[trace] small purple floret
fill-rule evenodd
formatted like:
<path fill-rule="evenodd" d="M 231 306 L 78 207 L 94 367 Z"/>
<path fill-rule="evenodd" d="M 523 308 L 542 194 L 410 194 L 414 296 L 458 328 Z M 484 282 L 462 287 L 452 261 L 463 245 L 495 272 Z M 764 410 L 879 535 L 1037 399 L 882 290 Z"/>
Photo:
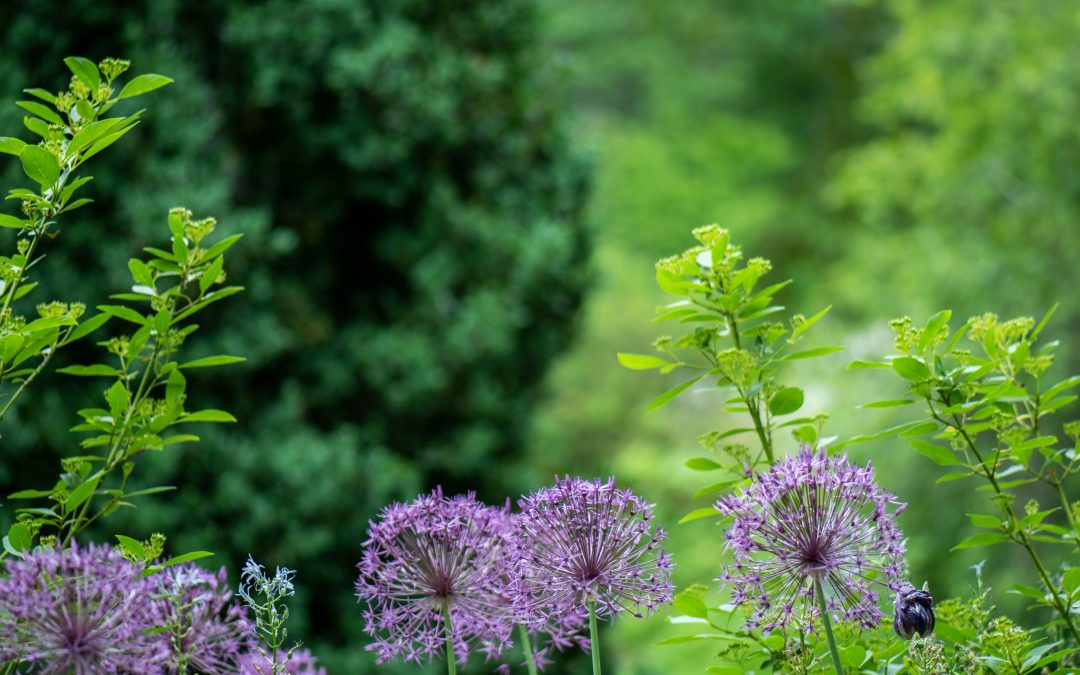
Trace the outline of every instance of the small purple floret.
<path fill-rule="evenodd" d="M 733 604 L 751 608 L 746 627 L 767 632 L 791 627 L 811 631 L 819 621 L 814 594 L 814 581 L 823 584 L 830 614 L 839 621 L 870 631 L 880 626 L 884 615 L 878 606 L 879 586 L 899 591 L 903 582 L 905 546 L 902 534 L 893 519 L 906 507 L 876 484 L 870 464 L 862 467 L 849 463 L 845 456 L 829 457 L 824 450 L 817 452 L 804 445 L 798 454 L 778 461 L 768 472 L 753 477 L 751 485 L 738 494 L 722 498 L 715 504 L 719 512 L 734 519 L 727 533 L 727 548 L 733 551 L 734 560 L 717 579 L 730 588 Z M 892 514 L 888 509 L 890 504 L 897 505 Z"/>
<path fill-rule="evenodd" d="M 560 624 L 581 618 L 583 609 L 595 600 L 598 617 L 612 619 L 624 610 L 639 617 L 650 614 L 672 599 L 673 587 L 670 581 L 671 559 L 661 544 L 667 533 L 653 523 L 653 507 L 629 491 L 617 489 L 614 479 L 589 481 L 566 477 L 553 486 L 521 499 L 521 531 L 524 553 L 519 564 L 519 611 L 527 620 Z"/>

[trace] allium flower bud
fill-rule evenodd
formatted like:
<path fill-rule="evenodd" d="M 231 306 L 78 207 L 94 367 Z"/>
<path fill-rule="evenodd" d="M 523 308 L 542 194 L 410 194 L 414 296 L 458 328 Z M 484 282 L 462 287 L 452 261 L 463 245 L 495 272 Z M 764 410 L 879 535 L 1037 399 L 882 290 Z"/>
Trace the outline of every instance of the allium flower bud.
<path fill-rule="evenodd" d="M 925 583 L 922 589 L 917 589 L 908 582 L 897 594 L 895 604 L 894 629 L 898 636 L 906 640 L 911 638 L 916 634 L 925 638 L 933 632 L 935 621 L 932 605 L 933 599 Z"/>

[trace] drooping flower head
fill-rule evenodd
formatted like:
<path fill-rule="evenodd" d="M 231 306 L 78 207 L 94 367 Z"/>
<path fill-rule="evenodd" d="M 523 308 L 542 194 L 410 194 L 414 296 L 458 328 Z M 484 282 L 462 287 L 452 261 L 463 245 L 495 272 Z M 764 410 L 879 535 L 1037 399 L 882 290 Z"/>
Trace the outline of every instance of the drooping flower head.
<path fill-rule="evenodd" d="M 872 631 L 884 618 L 878 606 L 878 588 L 901 589 L 905 549 L 903 537 L 893 518 L 906 507 L 876 484 L 870 464 L 862 467 L 849 463 L 845 456 L 829 457 L 824 450 L 817 452 L 804 445 L 796 455 L 780 460 L 766 473 L 754 476 L 750 486 L 738 494 L 722 498 L 715 504 L 719 512 L 734 519 L 727 533 L 727 547 L 734 552 L 734 560 L 717 579 L 731 588 L 732 603 L 752 608 L 746 625 L 768 631 L 793 627 L 808 631 L 818 622 L 814 583 L 822 584 L 831 617 Z M 893 514 L 888 511 L 890 503 L 897 505 Z"/>
<path fill-rule="evenodd" d="M 368 649 L 377 652 L 379 664 L 398 657 L 415 663 L 445 651 L 449 626 L 450 642 L 457 660 L 464 663 L 471 645 L 478 644 L 490 656 L 496 655 L 510 636 L 513 625 L 512 602 L 508 585 L 510 558 L 505 536 L 509 515 L 505 509 L 492 508 L 476 500 L 472 493 L 447 499 L 440 488 L 407 504 L 393 504 L 383 509 L 377 522 L 370 523 L 356 584 L 356 597 L 368 604 L 363 613 L 366 622 L 365 631 L 376 640 Z"/>
<path fill-rule="evenodd" d="M 216 675 L 235 673 L 242 653 L 252 648 L 251 624 L 243 607 L 234 600 L 224 567 L 214 574 L 190 563 L 166 568 L 149 579 L 154 588 L 154 611 L 157 625 L 169 629 L 161 634 L 172 654 L 170 661 L 178 666 L 183 662 L 188 671 Z"/>
<path fill-rule="evenodd" d="M 605 481 L 565 477 L 556 480 L 555 485 L 521 499 L 521 531 L 525 553 L 519 564 L 521 604 L 525 611 L 548 621 L 564 621 L 595 601 L 598 616 L 611 619 L 624 610 L 640 618 L 672 600 L 673 587 L 670 581 L 671 559 L 661 544 L 667 533 L 653 522 L 653 507 L 629 491 L 617 489 L 613 477 Z"/>
<path fill-rule="evenodd" d="M 921 637 L 927 637 L 934 631 L 935 619 L 933 608 L 933 599 L 926 584 L 919 590 L 909 583 L 903 583 L 896 596 L 894 610 L 894 630 L 898 636 L 905 640 L 910 639 L 917 634 Z"/>
<path fill-rule="evenodd" d="M 141 577 L 141 569 L 108 546 L 73 546 L 67 550 L 56 549 L 28 553 L 24 559 L 10 558 L 6 561 L 6 574 L 0 576 L 0 663 L 20 661 L 25 672 L 53 675 L 95 675 L 106 674 L 145 675 L 162 673 L 168 654 L 165 642 L 149 631 L 156 626 L 152 603 L 152 588 L 148 580 Z"/>

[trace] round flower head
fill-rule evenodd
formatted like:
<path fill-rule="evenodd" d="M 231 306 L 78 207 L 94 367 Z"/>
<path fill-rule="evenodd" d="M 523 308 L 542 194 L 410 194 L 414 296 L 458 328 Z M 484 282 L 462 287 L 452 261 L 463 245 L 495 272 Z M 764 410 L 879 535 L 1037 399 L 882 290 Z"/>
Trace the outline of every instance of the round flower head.
<path fill-rule="evenodd" d="M 896 595 L 893 627 L 897 635 L 906 640 L 911 638 L 917 634 L 921 637 L 926 637 L 933 632 L 935 621 L 934 612 L 932 608 L 933 599 L 925 583 L 922 589 L 916 589 L 911 583 L 904 583 Z"/>
<path fill-rule="evenodd" d="M 727 533 L 727 547 L 734 551 L 734 560 L 718 579 L 731 588 L 733 604 L 752 607 L 747 626 L 768 632 L 793 626 L 802 630 L 812 629 L 817 620 L 813 583 L 822 584 L 830 613 L 840 621 L 871 630 L 880 624 L 884 615 L 878 607 L 878 585 L 899 591 L 905 551 L 902 534 L 892 518 L 906 507 L 899 503 L 893 515 L 886 508 L 896 500 L 875 483 L 871 466 L 861 467 L 850 464 L 845 457 L 829 457 L 825 451 L 816 452 L 804 445 L 797 455 L 780 460 L 766 473 L 755 476 L 751 485 L 739 494 L 722 498 L 715 504 L 720 513 L 734 519 Z"/>
<path fill-rule="evenodd" d="M 158 635 L 148 634 L 156 625 L 152 608 L 152 587 L 141 575 L 141 569 L 107 546 L 80 547 L 74 544 L 70 550 L 48 550 L 29 553 L 24 559 L 9 558 L 6 562 L 6 575 L 0 575 L 0 663 L 21 661 L 21 672 L 54 675 L 95 675 L 106 674 L 145 675 L 162 673 L 168 653 L 165 642 Z"/>
<path fill-rule="evenodd" d="M 356 584 L 356 596 L 369 605 L 364 611 L 365 631 L 376 640 L 368 649 L 376 651 L 379 664 L 397 657 L 416 662 L 446 650 L 448 625 L 451 645 L 458 661 L 465 663 L 470 645 L 479 642 L 490 657 L 498 654 L 512 630 L 511 598 L 507 587 L 509 552 L 503 541 L 509 515 L 506 511 L 479 503 L 473 494 L 446 499 L 439 489 L 410 503 L 389 505 L 381 512 L 379 521 L 370 523 Z"/>
<path fill-rule="evenodd" d="M 624 610 L 640 617 L 671 601 L 673 589 L 670 579 L 671 559 L 660 543 L 667 537 L 663 528 L 652 526 L 653 507 L 627 490 L 617 490 L 614 479 L 589 481 L 566 477 L 553 486 L 521 499 L 521 533 L 525 552 L 519 564 L 519 603 L 525 615 L 533 614 L 549 621 L 564 622 L 595 601 L 598 616 L 611 619 Z"/>
<path fill-rule="evenodd" d="M 162 635 L 172 653 L 171 663 L 186 663 L 188 670 L 211 675 L 223 675 L 236 672 L 238 661 L 243 652 L 251 647 L 250 623 L 242 606 L 232 601 L 232 592 L 227 583 L 226 571 L 223 567 L 215 575 L 191 563 L 167 568 L 150 578 L 155 588 L 154 608 L 157 625 L 168 628 Z"/>

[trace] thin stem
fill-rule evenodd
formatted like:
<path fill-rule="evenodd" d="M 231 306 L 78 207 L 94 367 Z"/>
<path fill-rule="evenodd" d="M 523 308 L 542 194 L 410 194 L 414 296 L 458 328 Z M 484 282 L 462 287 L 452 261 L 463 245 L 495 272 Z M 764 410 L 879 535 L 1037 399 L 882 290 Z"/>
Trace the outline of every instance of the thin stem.
<path fill-rule="evenodd" d="M 448 675 L 456 675 L 456 655 L 453 647 L 452 626 L 449 604 L 445 602 L 444 607 L 444 618 L 446 645 L 446 655 Z"/>
<path fill-rule="evenodd" d="M 821 581 L 815 580 L 814 583 L 818 605 L 831 655 L 834 668 L 837 675 L 843 675 L 843 669 L 832 629 L 823 588 Z"/>
<path fill-rule="evenodd" d="M 1078 530 L 1076 522 L 1073 516 L 1072 508 L 1067 496 L 1063 489 L 1062 481 L 1055 481 L 1054 484 L 1062 506 L 1069 524 L 1073 532 L 1073 538 L 1079 549 L 1080 547 L 1080 530 Z"/>
<path fill-rule="evenodd" d="M 590 647 L 592 662 L 592 667 L 593 675 L 601 675 L 600 655 L 599 650 L 597 621 L 596 618 L 596 603 L 595 599 L 590 599 L 588 604 L 589 610 L 590 642 Z"/>
<path fill-rule="evenodd" d="M 761 420 L 759 408 L 756 401 L 752 402 L 747 394 L 738 387 L 736 388 L 746 404 L 760 442 L 765 453 L 769 465 L 772 466 L 775 462 L 770 435 Z M 731 314 L 726 314 L 730 332 L 736 349 L 741 349 L 741 339 L 739 334 L 735 317 Z"/>
<path fill-rule="evenodd" d="M 523 624 L 519 624 L 519 633 L 521 638 L 523 651 L 525 656 L 525 660 L 529 675 L 537 675 L 538 671 L 535 661 L 535 657 L 527 627 Z"/>

